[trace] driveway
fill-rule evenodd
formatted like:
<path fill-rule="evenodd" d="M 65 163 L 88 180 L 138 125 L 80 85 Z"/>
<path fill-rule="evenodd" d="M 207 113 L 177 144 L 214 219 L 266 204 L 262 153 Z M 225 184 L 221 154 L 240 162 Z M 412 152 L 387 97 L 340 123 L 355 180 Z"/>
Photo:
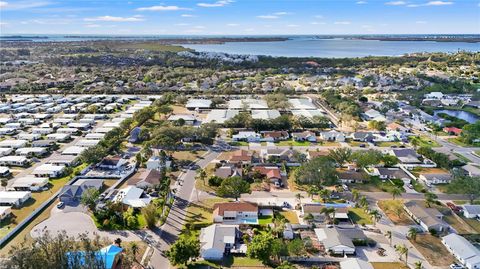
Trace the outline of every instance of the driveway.
<path fill-rule="evenodd" d="M 87 234 L 87 236 L 93 239 L 97 234 L 102 238 L 106 238 L 110 241 L 112 241 L 119 237 L 123 241 L 140 241 L 141 239 L 133 233 L 129 231 L 102 231 L 98 230 L 90 216 L 82 212 L 82 208 L 71 207 L 67 207 L 64 209 L 60 210 L 54 207 L 51 212 L 51 216 L 46 220 L 38 224 L 31 230 L 30 235 L 34 238 L 39 237 L 44 231 L 48 231 L 50 234 L 54 235 L 65 231 L 68 236 L 78 237 L 81 234 Z"/>

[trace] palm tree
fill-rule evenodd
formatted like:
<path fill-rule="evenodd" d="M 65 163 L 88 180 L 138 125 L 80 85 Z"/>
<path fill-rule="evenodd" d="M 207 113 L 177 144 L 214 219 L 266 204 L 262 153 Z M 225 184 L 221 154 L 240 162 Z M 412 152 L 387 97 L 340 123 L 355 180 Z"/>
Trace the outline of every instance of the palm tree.
<path fill-rule="evenodd" d="M 318 187 L 316 186 L 310 186 L 309 188 L 308 186 L 307 193 L 310 197 L 312 200 L 314 196 L 314 195 L 318 193 Z"/>
<path fill-rule="evenodd" d="M 395 187 L 393 188 L 389 191 L 393 198 L 394 201 L 396 197 L 401 196 L 402 192 L 402 191 L 399 187 Z"/>
<path fill-rule="evenodd" d="M 134 260 L 136 260 L 136 255 L 138 252 L 139 247 L 137 243 L 135 242 L 131 242 L 130 244 L 130 248 L 133 255 Z"/>
<path fill-rule="evenodd" d="M 310 223 L 314 220 L 314 216 L 310 213 L 308 213 L 304 216 L 303 220 L 309 223 Z"/>
<path fill-rule="evenodd" d="M 374 226 L 376 226 L 377 221 L 379 221 L 380 220 L 382 216 L 380 212 L 376 209 L 373 210 L 369 213 L 374 223 Z"/>
<path fill-rule="evenodd" d="M 423 265 L 421 261 L 418 261 L 414 263 L 414 268 L 417 269 L 423 269 Z"/>
<path fill-rule="evenodd" d="M 410 142 L 410 143 L 414 148 L 415 149 L 417 148 L 420 143 L 420 139 L 418 137 L 414 136 L 415 137 L 411 137 Z"/>
<path fill-rule="evenodd" d="M 412 227 L 408 230 L 407 236 L 408 234 L 408 237 L 414 241 L 416 241 L 417 236 L 418 232 L 417 229 L 416 229 Z"/>
<path fill-rule="evenodd" d="M 357 189 L 352 189 L 351 194 L 352 192 L 352 199 L 353 201 L 357 201 L 359 197 L 360 193 L 359 192 Z"/>
<path fill-rule="evenodd" d="M 295 193 L 295 197 L 300 205 L 301 205 L 301 198 L 303 198 L 302 194 L 301 193 L 297 193 L 296 195 Z"/>
<path fill-rule="evenodd" d="M 424 194 L 425 198 L 425 205 L 426 203 L 427 207 L 432 207 L 430 206 L 437 201 L 435 200 L 439 197 L 435 194 L 430 192 L 427 192 Z"/>
<path fill-rule="evenodd" d="M 363 209 L 364 207 L 364 209 L 368 207 L 368 202 L 366 196 L 362 196 L 359 201 L 358 203 Z"/>
<path fill-rule="evenodd" d="M 322 199 L 322 201 L 324 204 L 330 195 L 331 193 L 331 191 L 327 189 L 323 189 L 319 191 L 319 194 Z"/>
<path fill-rule="evenodd" d="M 404 244 L 402 245 L 397 245 L 395 249 L 398 254 L 399 252 L 400 258 L 400 260 L 402 256 L 405 255 L 405 265 L 407 265 L 408 259 L 408 253 L 409 251 L 408 246 L 407 248 Z"/>
<path fill-rule="evenodd" d="M 392 243 L 392 231 L 387 231 L 385 235 L 386 235 L 386 236 L 389 240 L 389 244 L 391 247 Z"/>
<path fill-rule="evenodd" d="M 197 175 L 198 178 L 203 181 L 204 185 L 205 184 L 205 180 L 207 176 L 206 171 L 203 169 L 201 168 L 196 171 Z"/>
<path fill-rule="evenodd" d="M 324 214 L 326 214 L 325 215 L 329 221 L 330 223 L 330 221 L 334 223 L 335 221 L 335 208 L 331 207 L 323 207 L 320 212 Z"/>

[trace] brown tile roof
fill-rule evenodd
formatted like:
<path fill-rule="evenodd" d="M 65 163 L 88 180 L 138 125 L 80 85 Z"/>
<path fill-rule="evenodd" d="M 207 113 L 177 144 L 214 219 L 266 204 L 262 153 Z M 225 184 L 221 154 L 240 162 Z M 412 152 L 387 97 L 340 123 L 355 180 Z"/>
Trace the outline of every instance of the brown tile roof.
<path fill-rule="evenodd" d="M 257 204 L 246 202 L 228 202 L 224 203 L 218 203 L 214 204 L 214 215 L 224 216 L 223 215 L 226 210 L 227 211 L 247 212 L 251 212 L 258 211 L 258 207 Z"/>
<path fill-rule="evenodd" d="M 252 169 L 255 171 L 257 171 L 264 175 L 269 179 L 274 178 L 281 178 L 280 169 L 277 167 L 269 167 L 261 166 L 257 166 Z"/>
<path fill-rule="evenodd" d="M 130 185 L 135 185 L 140 182 L 145 182 L 149 183 L 153 185 L 158 184 L 160 183 L 160 179 L 161 173 L 157 170 L 139 169 L 137 173 L 129 179 L 127 184 Z"/>
<path fill-rule="evenodd" d="M 329 155 L 329 151 L 324 150 L 320 150 L 318 151 L 308 151 L 308 154 L 311 159 L 322 156 L 327 156 Z"/>
<path fill-rule="evenodd" d="M 238 150 L 234 152 L 233 152 L 232 156 L 231 156 L 229 161 L 232 162 L 251 162 L 252 158 L 252 155 L 249 151 L 245 150 Z"/>

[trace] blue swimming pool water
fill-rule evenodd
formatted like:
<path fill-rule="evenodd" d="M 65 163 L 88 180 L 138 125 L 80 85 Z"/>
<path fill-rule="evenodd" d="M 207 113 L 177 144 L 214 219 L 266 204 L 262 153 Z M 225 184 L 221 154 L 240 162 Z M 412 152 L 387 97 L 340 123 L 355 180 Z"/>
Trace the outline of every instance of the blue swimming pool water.
<path fill-rule="evenodd" d="M 258 224 L 258 220 L 255 218 L 246 218 L 242 219 L 244 224 Z"/>

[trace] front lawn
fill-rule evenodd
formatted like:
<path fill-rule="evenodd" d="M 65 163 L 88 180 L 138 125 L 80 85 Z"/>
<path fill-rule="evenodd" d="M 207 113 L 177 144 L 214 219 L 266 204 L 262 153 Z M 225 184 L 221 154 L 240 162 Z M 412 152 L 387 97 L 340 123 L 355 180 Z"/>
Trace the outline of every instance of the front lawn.
<path fill-rule="evenodd" d="M 209 198 L 211 199 L 206 199 L 200 202 L 190 203 L 186 210 L 186 222 L 194 224 L 207 224 L 212 223 L 213 219 L 212 212 L 213 214 L 213 207 L 215 203 L 226 202 L 230 200 L 223 198 Z"/>
<path fill-rule="evenodd" d="M 457 138 L 448 138 L 447 140 L 452 143 L 460 146 L 465 147 L 472 146 L 461 141 Z"/>
<path fill-rule="evenodd" d="M 308 146 L 312 143 L 308 141 L 299 141 L 287 140 L 285 141 L 281 141 L 277 143 L 275 143 L 275 145 L 280 146 Z"/>
<path fill-rule="evenodd" d="M 411 240 L 410 241 L 415 247 L 425 258 L 431 265 L 436 266 L 448 266 L 456 261 L 455 259 L 449 251 L 445 247 L 441 242 L 441 240 L 437 237 L 433 236 L 429 234 L 418 234 L 415 241 Z"/>
<path fill-rule="evenodd" d="M 213 269 L 228 268 L 246 268 L 250 267 L 255 268 L 271 268 L 261 264 L 263 263 L 259 260 L 246 257 L 239 257 L 231 255 L 219 262 L 207 261 L 204 260 L 191 263 L 186 267 L 189 269 L 205 269 L 209 268 Z"/>
<path fill-rule="evenodd" d="M 244 141 L 233 141 L 229 143 L 231 146 L 249 146 L 249 143 Z"/>
<path fill-rule="evenodd" d="M 289 223 L 294 224 L 299 224 L 299 222 L 297 214 L 292 210 L 288 210 L 290 211 L 280 211 L 279 214 L 286 218 L 289 222 Z"/>
<path fill-rule="evenodd" d="M 397 262 L 372 262 L 371 265 L 372 265 L 374 269 L 408 269 L 410 268 L 403 263 Z"/>
<path fill-rule="evenodd" d="M 393 189 L 393 188 L 398 187 L 402 190 L 402 193 L 404 191 L 403 187 L 404 183 L 402 180 L 398 179 L 387 180 L 383 181 L 376 176 L 372 176 L 369 180 L 365 180 L 364 183 L 351 184 L 350 186 L 359 190 L 360 191 L 374 192 L 381 191 L 388 192 Z"/>
<path fill-rule="evenodd" d="M 463 217 L 462 218 L 469 226 L 475 230 L 477 234 L 480 234 L 480 221 L 473 219 L 471 219 Z"/>
<path fill-rule="evenodd" d="M 437 142 L 426 136 L 418 136 L 418 139 L 419 143 L 418 147 L 441 147 L 441 145 Z"/>
<path fill-rule="evenodd" d="M 368 225 L 373 224 L 371 217 L 366 213 L 364 209 L 360 208 L 350 208 L 348 212 L 348 215 L 353 222 L 360 225 Z"/>
<path fill-rule="evenodd" d="M 375 144 L 378 146 L 376 147 L 388 147 L 395 146 L 397 147 L 403 144 L 399 142 L 379 142 Z"/>
<path fill-rule="evenodd" d="M 174 153 L 173 151 L 172 157 L 178 160 L 183 160 L 194 161 L 204 154 L 206 152 L 204 151 L 175 151 Z"/>
<path fill-rule="evenodd" d="M 392 222 L 397 225 L 413 225 L 416 223 L 408 216 L 403 207 L 403 200 L 383 200 L 378 202 L 378 204 L 379 208 L 383 211 Z"/>
<path fill-rule="evenodd" d="M 273 219 L 273 216 L 260 216 L 259 215 L 258 220 L 259 225 L 267 225 L 271 223 L 272 223 Z"/>

